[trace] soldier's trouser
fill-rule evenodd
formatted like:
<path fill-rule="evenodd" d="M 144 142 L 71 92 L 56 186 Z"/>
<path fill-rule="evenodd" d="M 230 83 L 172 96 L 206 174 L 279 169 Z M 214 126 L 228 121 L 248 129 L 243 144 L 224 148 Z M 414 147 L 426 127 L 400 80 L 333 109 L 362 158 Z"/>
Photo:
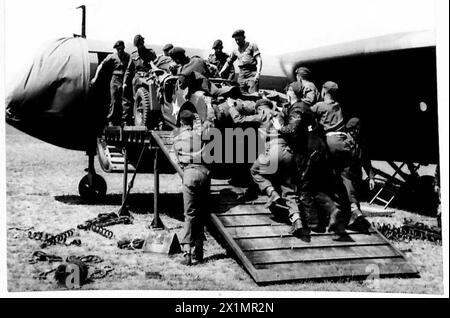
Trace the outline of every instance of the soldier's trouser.
<path fill-rule="evenodd" d="M 199 165 L 193 165 L 185 168 L 183 178 L 183 195 L 185 220 L 184 223 L 184 235 L 181 242 L 183 244 L 194 246 L 196 241 L 203 240 L 205 239 L 204 232 L 205 219 L 208 212 L 207 207 L 208 198 L 210 190 L 210 173 L 206 167 Z"/>
<path fill-rule="evenodd" d="M 348 221 L 348 217 L 344 214 L 338 200 L 334 197 L 330 196 L 330 193 L 320 192 L 315 193 L 315 201 L 320 211 L 324 214 L 320 214 L 319 218 L 319 222 L 326 222 L 330 225 L 340 223 L 344 224 Z"/>
<path fill-rule="evenodd" d="M 301 216 L 298 206 L 298 197 L 296 191 L 295 181 L 296 173 L 296 166 L 293 152 L 287 145 L 277 144 L 267 148 L 265 152 L 260 154 L 250 169 L 254 181 L 258 186 L 262 193 L 266 193 L 269 188 L 280 190 L 282 198 L 284 199 L 289 210 L 289 217 L 292 223 Z"/>
<path fill-rule="evenodd" d="M 134 87 L 136 80 L 137 77 L 135 76 L 132 81 L 132 85 L 127 85 L 126 89 L 123 91 L 122 100 L 122 121 L 128 125 L 131 125 L 133 122 L 133 116 L 134 98 L 135 90 L 134 92 Z"/>
<path fill-rule="evenodd" d="M 305 154 L 297 153 L 296 159 L 300 177 L 298 186 L 299 200 L 299 206 L 301 213 L 302 223 L 304 227 L 311 225 L 318 224 L 325 227 L 328 223 L 329 219 L 338 219 L 341 215 L 341 207 L 335 197 L 338 192 L 337 188 L 339 183 L 335 175 L 327 154 L 327 144 L 318 131 L 308 133 L 308 145 Z"/>
<path fill-rule="evenodd" d="M 326 140 L 328 148 L 330 153 L 333 166 L 340 169 L 348 165 L 351 160 L 353 156 L 353 152 L 354 142 L 353 138 L 349 134 L 342 132 L 334 132 L 326 134 Z"/>
<path fill-rule="evenodd" d="M 259 88 L 259 81 L 255 81 L 255 78 L 256 72 L 252 72 L 244 71 L 241 70 L 238 77 L 238 82 L 242 93 L 253 93 L 258 92 Z"/>
<path fill-rule="evenodd" d="M 316 208 L 314 199 L 315 183 L 318 176 L 317 172 L 320 168 L 315 161 L 314 162 L 316 153 L 312 155 L 303 157 L 301 154 L 297 154 L 296 159 L 300 177 L 298 184 L 299 208 L 301 212 L 301 218 L 303 227 L 307 228 L 313 224 L 322 223 L 319 219 L 320 216 Z"/>
<path fill-rule="evenodd" d="M 342 181 L 346 189 L 347 193 L 352 209 L 353 210 L 356 208 L 360 209 L 360 203 L 357 196 L 357 192 L 353 181 L 344 173 L 341 174 L 342 178 Z"/>
<path fill-rule="evenodd" d="M 110 93 L 111 99 L 109 112 L 107 116 L 108 121 L 115 125 L 120 123 L 122 108 L 122 90 L 123 76 L 119 75 L 113 75 L 111 79 L 110 86 Z"/>
<path fill-rule="evenodd" d="M 357 219 L 358 217 L 363 216 L 363 215 L 360 208 L 360 202 L 358 196 L 357 188 L 353 179 L 351 178 L 343 171 L 341 175 L 342 177 L 342 181 L 345 187 L 350 205 L 351 214 L 349 223 L 351 223 Z"/>

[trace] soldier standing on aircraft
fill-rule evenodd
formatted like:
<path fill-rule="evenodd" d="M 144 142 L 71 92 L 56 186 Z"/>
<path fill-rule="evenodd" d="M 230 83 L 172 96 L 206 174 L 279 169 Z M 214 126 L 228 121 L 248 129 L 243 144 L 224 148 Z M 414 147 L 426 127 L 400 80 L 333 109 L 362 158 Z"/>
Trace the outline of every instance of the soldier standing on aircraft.
<path fill-rule="evenodd" d="M 209 170 L 202 162 L 202 155 L 203 147 L 200 133 L 194 129 L 194 113 L 186 109 L 181 112 L 179 117 L 181 126 L 179 134 L 175 137 L 173 146 L 180 165 L 183 169 L 183 195 L 185 219 L 184 224 L 184 235 L 181 242 L 184 252 L 184 257 L 182 264 L 187 265 L 191 265 L 193 260 L 200 262 L 203 260 L 203 253 L 204 229 L 207 211 L 207 203 L 210 190 L 211 179 Z"/>
<path fill-rule="evenodd" d="M 229 56 L 228 54 L 223 52 L 223 44 L 221 40 L 220 39 L 215 41 L 214 42 L 212 48 L 214 51 L 214 53 L 210 54 L 208 58 L 208 63 L 209 63 L 213 65 L 217 68 L 217 72 L 221 71 L 227 60 L 228 60 Z M 234 80 L 235 74 L 234 65 L 232 64 L 227 71 L 224 72 L 220 77 L 230 80 Z"/>
<path fill-rule="evenodd" d="M 238 48 L 234 50 L 221 70 L 218 74 L 222 77 L 225 72 L 231 67 L 236 59 L 238 60 L 239 73 L 238 82 L 243 93 L 253 93 L 258 92 L 259 86 L 259 82 L 262 66 L 262 61 L 260 52 L 258 47 L 256 44 L 245 41 L 245 34 L 244 30 L 238 30 L 231 34 L 238 46 Z"/>
<path fill-rule="evenodd" d="M 145 47 L 144 38 L 139 34 L 134 37 L 133 45 L 138 49 L 136 51 L 132 52 L 131 56 L 130 61 L 126 70 L 124 78 L 123 91 L 123 111 L 122 118 L 124 123 L 128 125 L 132 124 L 132 110 L 134 90 L 134 86 L 137 78 L 143 74 L 141 73 L 147 73 L 152 67 L 151 62 L 155 60 L 156 56 L 155 52 L 151 49 Z"/>
<path fill-rule="evenodd" d="M 299 67 L 296 71 L 296 75 L 297 81 L 301 82 L 302 83 L 303 91 L 303 96 L 301 100 L 306 104 L 311 107 L 319 101 L 320 94 L 315 85 L 311 80 L 311 73 L 309 69 L 305 67 Z"/>
<path fill-rule="evenodd" d="M 130 59 L 130 55 L 124 51 L 125 46 L 123 41 L 120 40 L 115 43 L 113 47 L 117 52 L 107 56 L 98 67 L 94 77 L 91 81 L 91 84 L 95 84 L 100 74 L 104 72 L 111 76 L 110 87 L 110 108 L 107 117 L 108 123 L 111 125 L 119 125 L 121 120 L 122 100 L 122 95 L 123 91 L 122 88 L 125 71 Z"/>

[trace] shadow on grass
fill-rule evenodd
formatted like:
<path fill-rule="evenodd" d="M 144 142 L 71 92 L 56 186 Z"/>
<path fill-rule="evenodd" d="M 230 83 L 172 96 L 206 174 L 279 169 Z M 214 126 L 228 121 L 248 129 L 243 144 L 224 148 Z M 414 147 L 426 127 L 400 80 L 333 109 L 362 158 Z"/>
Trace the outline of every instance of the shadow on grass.
<path fill-rule="evenodd" d="M 183 214 L 183 197 L 181 193 L 160 193 L 158 199 L 159 212 L 166 215 L 182 221 L 184 219 Z M 122 194 L 109 194 L 99 201 L 86 201 L 77 195 L 62 195 L 53 197 L 58 201 L 70 205 L 114 205 L 118 210 L 122 203 Z M 126 205 L 132 213 L 142 214 L 153 213 L 154 204 L 153 201 L 153 194 L 142 194 L 139 193 L 135 194 L 131 194 L 128 196 Z"/>

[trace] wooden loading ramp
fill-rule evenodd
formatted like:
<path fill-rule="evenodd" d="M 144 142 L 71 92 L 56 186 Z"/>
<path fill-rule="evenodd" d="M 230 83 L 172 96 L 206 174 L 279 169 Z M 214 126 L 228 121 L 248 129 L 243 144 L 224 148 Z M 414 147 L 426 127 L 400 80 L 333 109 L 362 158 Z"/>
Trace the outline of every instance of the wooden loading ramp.
<path fill-rule="evenodd" d="M 225 181 L 212 179 L 211 192 L 213 205 L 210 217 L 212 223 L 228 244 L 238 259 L 258 285 L 263 284 L 315 279 L 331 279 L 344 278 L 363 279 L 368 277 L 409 276 L 419 276 L 416 268 L 406 260 L 405 255 L 393 246 L 386 238 L 373 228 L 366 234 L 349 231 L 351 241 L 345 242 L 338 242 L 333 240 L 333 235 L 329 233 L 320 234 L 312 233 L 311 242 L 305 242 L 289 234 L 290 225 L 272 220 L 271 214 L 264 206 L 266 199 L 262 196 L 251 202 L 238 202 L 235 195 L 243 189 L 231 186 Z M 181 177 L 183 173 L 177 162 L 172 149 L 173 142 L 172 133 L 167 131 L 152 131 L 151 134 L 156 143 Z"/>

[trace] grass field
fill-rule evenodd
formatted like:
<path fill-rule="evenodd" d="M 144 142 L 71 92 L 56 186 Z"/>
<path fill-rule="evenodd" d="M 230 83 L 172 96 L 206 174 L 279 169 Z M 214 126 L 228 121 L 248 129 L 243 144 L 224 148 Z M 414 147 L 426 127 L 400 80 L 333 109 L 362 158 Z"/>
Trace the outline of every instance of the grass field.
<path fill-rule="evenodd" d="M 96 266 L 112 265 L 115 269 L 105 277 L 84 285 L 81 289 L 110 290 L 178 290 L 307 291 L 381 292 L 443 294 L 442 246 L 424 241 L 394 243 L 420 271 L 420 278 L 397 278 L 381 279 L 375 284 L 370 281 L 340 281 L 308 282 L 261 286 L 256 285 L 252 279 L 233 257 L 224 244 L 220 243 L 208 231 L 205 249 L 206 262 L 197 266 L 187 267 L 180 264 L 181 254 L 170 256 L 143 252 L 139 250 L 122 250 L 117 247 L 117 240 L 124 238 L 145 238 L 149 231 L 146 227 L 153 219 L 152 208 L 153 174 L 138 174 L 129 202 L 135 219 L 133 225 L 115 225 L 108 228 L 115 233 L 115 239 L 107 239 L 93 232 L 78 231 L 77 237 L 82 241 L 81 247 L 56 245 L 46 248 L 45 252 L 62 256 L 96 254 L 105 260 Z M 6 129 L 7 241 L 8 290 L 13 292 L 28 291 L 61 290 L 52 279 L 40 280 L 32 277 L 38 273 L 56 267 L 58 263 L 41 262 L 29 265 L 28 260 L 33 251 L 40 250 L 39 242 L 25 237 L 25 232 L 13 228 L 27 228 L 33 226 L 35 231 L 43 231 L 55 234 L 72 228 L 86 220 L 95 217 L 100 213 L 115 211 L 121 204 L 122 174 L 104 174 L 97 165 L 97 171 L 107 180 L 108 194 L 104 202 L 97 204 L 86 204 L 78 196 L 78 183 L 85 173 L 87 158 L 84 153 L 66 150 L 41 142 L 7 125 Z M 160 203 L 161 217 L 165 225 L 180 235 L 183 220 L 182 199 L 180 192 L 181 183 L 177 175 L 162 175 L 160 185 L 162 193 Z M 405 217 L 434 225 L 436 220 L 403 211 L 397 211 L 394 217 L 373 220 L 399 224 Z"/>

